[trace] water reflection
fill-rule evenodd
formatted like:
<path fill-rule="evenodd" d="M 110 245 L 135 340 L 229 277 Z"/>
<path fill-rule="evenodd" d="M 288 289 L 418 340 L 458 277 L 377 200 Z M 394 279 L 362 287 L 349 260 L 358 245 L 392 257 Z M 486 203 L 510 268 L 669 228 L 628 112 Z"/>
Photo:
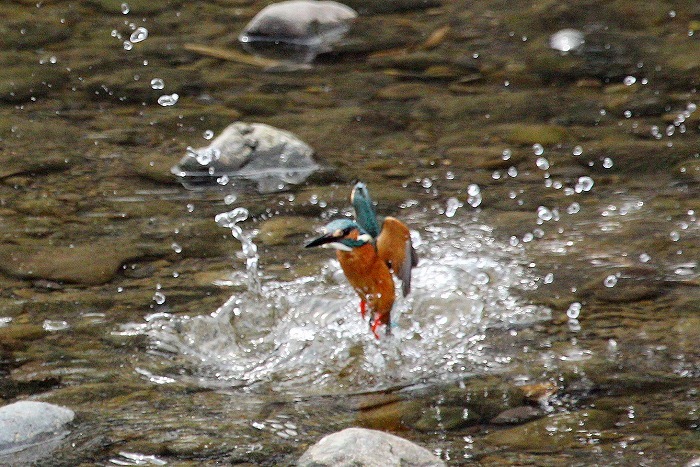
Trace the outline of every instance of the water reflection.
<path fill-rule="evenodd" d="M 216 311 L 208 315 L 184 317 L 161 313 L 149 316 L 144 324 L 126 326 L 124 333 L 148 335 L 154 350 L 177 358 L 197 385 L 220 387 L 255 387 L 268 382 L 276 390 L 306 393 L 324 393 L 373 390 L 396 385 L 410 385 L 426 379 L 449 379 L 472 372 L 493 370 L 503 350 L 492 350 L 500 346 L 485 341 L 484 332 L 495 327 L 509 327 L 526 325 L 549 317 L 549 309 L 524 304 L 518 297 L 518 291 L 535 288 L 535 280 L 521 264 L 522 250 L 496 241 L 487 226 L 469 224 L 465 216 L 457 216 L 425 228 L 416 241 L 422 260 L 414 272 L 414 289 L 411 295 L 394 305 L 393 337 L 376 341 L 360 317 L 355 296 L 347 286 L 336 260 L 326 262 L 318 277 L 301 277 L 291 282 L 269 281 L 262 285 L 262 299 L 253 291 L 234 295 Z M 168 374 L 161 376 L 179 379 L 181 375 Z M 412 221 L 421 226 L 424 222 L 413 217 Z"/>

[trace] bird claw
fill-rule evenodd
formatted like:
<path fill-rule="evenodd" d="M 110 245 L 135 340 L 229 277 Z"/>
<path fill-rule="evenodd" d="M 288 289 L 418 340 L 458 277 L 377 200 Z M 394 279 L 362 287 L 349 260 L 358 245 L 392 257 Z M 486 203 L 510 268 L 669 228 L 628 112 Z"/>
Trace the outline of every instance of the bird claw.
<path fill-rule="evenodd" d="M 363 319 L 366 317 L 367 309 L 367 305 L 366 301 L 362 300 L 360 302 L 360 312 Z"/>

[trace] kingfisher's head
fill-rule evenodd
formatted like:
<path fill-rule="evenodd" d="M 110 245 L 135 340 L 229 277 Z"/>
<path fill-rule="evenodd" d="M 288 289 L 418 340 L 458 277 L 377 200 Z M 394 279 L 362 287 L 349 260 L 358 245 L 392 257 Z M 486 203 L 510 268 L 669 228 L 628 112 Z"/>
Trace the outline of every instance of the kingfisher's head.
<path fill-rule="evenodd" d="M 379 235 L 380 229 L 379 225 L 377 221 L 375 209 L 367 187 L 363 182 L 357 182 L 353 188 L 350 198 L 354 209 L 357 222 L 371 237 L 375 238 Z"/>
<path fill-rule="evenodd" d="M 305 247 L 308 248 L 319 246 L 328 248 L 328 247 L 343 251 L 352 251 L 353 248 L 357 248 L 371 242 L 372 238 L 360 225 L 349 219 L 338 219 L 330 222 L 323 229 L 323 235 L 306 244 Z"/>

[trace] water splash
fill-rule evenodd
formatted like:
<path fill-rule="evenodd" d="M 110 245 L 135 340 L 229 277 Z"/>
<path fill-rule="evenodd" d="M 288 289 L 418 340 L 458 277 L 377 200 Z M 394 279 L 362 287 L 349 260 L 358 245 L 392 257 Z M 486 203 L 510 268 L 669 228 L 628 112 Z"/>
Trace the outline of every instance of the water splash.
<path fill-rule="evenodd" d="M 364 391 L 417 383 L 429 379 L 453 379 L 475 371 L 497 370 L 510 359 L 500 356 L 517 348 L 499 341 L 511 335 L 498 329 L 522 326 L 550 317 L 548 309 L 521 303 L 516 291 L 534 289 L 538 282 L 523 265 L 522 249 L 492 239 L 489 227 L 469 225 L 464 216 L 456 215 L 431 225 L 414 237 L 422 261 L 414 271 L 412 293 L 405 299 L 398 300 L 392 313 L 392 336 L 376 341 L 357 311 L 357 297 L 348 285 L 336 260 L 327 261 L 319 276 L 297 278 L 290 282 L 267 281 L 261 289 L 236 294 L 212 314 L 192 317 L 157 313 L 149 316 L 146 323 L 126 326 L 122 333 L 129 335 L 148 335 L 153 349 L 168 356 L 163 366 L 155 362 L 151 372 L 201 386 L 262 388 L 308 394 Z M 217 223 L 230 228 L 236 238 L 246 241 L 238 224 L 248 216 L 244 208 L 217 216 Z M 178 365 L 185 367 L 185 371 L 172 370 Z"/>
<path fill-rule="evenodd" d="M 258 256 L 257 247 L 253 242 L 250 236 L 246 235 L 238 224 L 246 220 L 249 216 L 249 211 L 241 206 L 231 211 L 219 214 L 215 217 L 215 221 L 219 226 L 231 229 L 233 237 L 240 241 L 242 246 L 242 251 L 246 259 L 246 270 L 248 281 L 248 290 L 255 295 L 262 295 L 262 288 L 258 272 L 259 254 Z"/>

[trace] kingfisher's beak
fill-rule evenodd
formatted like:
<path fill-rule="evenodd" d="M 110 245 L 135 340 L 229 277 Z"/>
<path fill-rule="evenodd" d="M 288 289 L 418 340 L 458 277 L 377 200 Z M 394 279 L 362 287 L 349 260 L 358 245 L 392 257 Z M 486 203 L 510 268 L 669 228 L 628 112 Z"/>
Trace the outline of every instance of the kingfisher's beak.
<path fill-rule="evenodd" d="M 325 234 L 311 241 L 305 245 L 305 248 L 310 248 L 323 245 L 337 241 L 337 237 L 336 237 L 329 233 L 330 234 Z"/>

